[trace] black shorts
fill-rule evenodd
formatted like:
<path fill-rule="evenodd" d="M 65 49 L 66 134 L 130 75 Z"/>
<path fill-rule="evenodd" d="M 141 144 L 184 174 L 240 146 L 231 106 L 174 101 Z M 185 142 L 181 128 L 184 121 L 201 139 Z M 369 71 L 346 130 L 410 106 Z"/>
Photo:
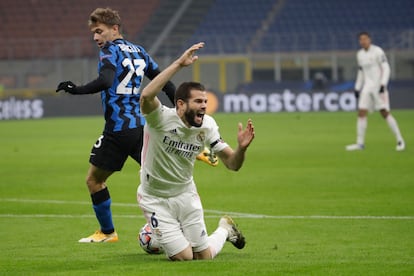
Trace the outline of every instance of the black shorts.
<path fill-rule="evenodd" d="M 98 139 L 92 148 L 89 161 L 95 166 L 101 169 L 109 171 L 120 171 L 129 155 L 141 165 L 141 153 L 143 141 L 143 128 L 142 126 L 135 129 L 119 132 L 104 132 Z"/>

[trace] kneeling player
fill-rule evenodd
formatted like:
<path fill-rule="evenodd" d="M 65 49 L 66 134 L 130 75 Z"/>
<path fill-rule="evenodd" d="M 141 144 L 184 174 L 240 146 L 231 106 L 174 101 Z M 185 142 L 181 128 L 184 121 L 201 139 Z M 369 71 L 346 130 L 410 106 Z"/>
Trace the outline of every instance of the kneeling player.
<path fill-rule="evenodd" d="M 245 244 L 245 239 L 230 217 L 225 216 L 220 219 L 218 228 L 212 235 L 208 236 L 204 220 L 203 209 L 193 178 L 193 170 L 196 157 L 208 145 L 217 155 L 228 169 L 236 171 L 242 167 L 247 149 L 254 138 L 254 128 L 251 120 L 248 120 L 245 130 L 239 122 L 237 149 L 233 150 L 230 146 L 221 139 L 217 124 L 213 118 L 205 114 L 207 105 L 207 96 L 204 88 L 200 83 L 188 82 L 184 83 L 176 90 L 175 101 L 175 109 L 162 106 L 157 97 L 158 93 L 168 80 L 183 67 L 192 64 L 198 57 L 193 55 L 195 51 L 203 47 L 205 43 L 198 43 L 189 48 L 184 54 L 149 83 L 142 92 L 140 100 L 141 110 L 145 117 L 147 123 L 144 128 L 144 144 L 142 152 L 142 165 L 140 175 L 141 182 L 138 188 L 138 202 L 157 239 L 171 260 L 212 259 L 220 252 L 226 240 L 230 242 L 239 249 L 243 248 Z"/>

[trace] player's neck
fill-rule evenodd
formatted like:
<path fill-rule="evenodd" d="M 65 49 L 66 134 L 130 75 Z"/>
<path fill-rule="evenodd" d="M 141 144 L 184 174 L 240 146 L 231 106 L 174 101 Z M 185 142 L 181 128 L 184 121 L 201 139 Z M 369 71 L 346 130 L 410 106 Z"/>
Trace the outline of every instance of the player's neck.
<path fill-rule="evenodd" d="M 192 127 L 188 122 L 185 117 L 184 112 L 180 111 L 181 110 L 176 110 L 177 114 L 177 115 L 185 125 L 186 127 L 190 128 Z"/>
<path fill-rule="evenodd" d="M 192 127 L 185 118 L 184 114 L 181 116 L 179 116 L 180 118 L 187 128 L 191 128 Z"/>
<path fill-rule="evenodd" d="M 116 35 L 112 41 L 114 41 L 118 39 L 123 39 L 123 36 L 121 35 L 117 35 L 117 37 Z"/>
<path fill-rule="evenodd" d="M 366 46 L 368 47 L 363 47 L 364 50 L 367 51 L 370 49 L 371 45 Z"/>

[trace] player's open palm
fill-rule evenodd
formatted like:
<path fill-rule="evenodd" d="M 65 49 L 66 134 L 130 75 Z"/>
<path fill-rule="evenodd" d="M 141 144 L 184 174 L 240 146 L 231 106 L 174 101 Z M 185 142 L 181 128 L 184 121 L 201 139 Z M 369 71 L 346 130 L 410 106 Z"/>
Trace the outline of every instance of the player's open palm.
<path fill-rule="evenodd" d="M 245 129 L 243 131 L 243 128 L 242 123 L 239 123 L 238 128 L 238 142 L 239 146 L 243 149 L 246 149 L 250 144 L 254 138 L 255 135 L 253 123 L 252 122 L 250 118 L 247 122 L 247 125 Z"/>
<path fill-rule="evenodd" d="M 195 53 L 196 51 L 204 47 L 204 42 L 200 42 L 196 44 L 195 44 L 185 51 L 183 54 L 177 61 L 180 65 L 181 66 L 188 66 L 195 62 L 198 58 L 197 54 L 196 56 Z"/>

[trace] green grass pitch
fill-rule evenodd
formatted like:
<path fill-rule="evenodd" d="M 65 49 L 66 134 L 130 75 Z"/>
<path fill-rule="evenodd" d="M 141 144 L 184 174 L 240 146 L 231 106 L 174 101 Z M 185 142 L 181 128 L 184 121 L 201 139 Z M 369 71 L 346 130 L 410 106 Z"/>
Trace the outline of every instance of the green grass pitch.
<path fill-rule="evenodd" d="M 210 233 L 215 229 L 220 216 L 225 213 L 231 213 L 246 236 L 247 244 L 244 250 L 238 250 L 227 243 L 220 255 L 215 260 L 177 263 L 167 261 L 163 255 L 153 256 L 145 254 L 138 246 L 136 235 L 144 220 L 135 200 L 139 167 L 129 158 L 122 172 L 113 175 L 108 183 L 113 201 L 114 222 L 121 240 L 114 244 L 79 244 L 77 240 L 98 228 L 90 203 L 90 197 L 84 184 L 90 148 L 99 136 L 103 126 L 102 117 L 63 118 L 25 121 L 0 121 L 0 235 L 0 275 L 286 275 L 414 275 L 414 111 L 394 111 L 407 144 L 406 152 L 396 152 L 394 138 L 385 122 L 376 114 L 370 115 L 367 133 L 366 149 L 361 152 L 345 152 L 345 145 L 355 141 L 355 113 L 215 114 L 223 139 L 236 147 L 237 122 L 252 118 L 256 128 L 256 138 L 248 151 L 244 167 L 238 172 L 230 172 L 221 164 L 215 168 L 196 162 L 195 178 L 205 211 L 206 221 Z"/>

